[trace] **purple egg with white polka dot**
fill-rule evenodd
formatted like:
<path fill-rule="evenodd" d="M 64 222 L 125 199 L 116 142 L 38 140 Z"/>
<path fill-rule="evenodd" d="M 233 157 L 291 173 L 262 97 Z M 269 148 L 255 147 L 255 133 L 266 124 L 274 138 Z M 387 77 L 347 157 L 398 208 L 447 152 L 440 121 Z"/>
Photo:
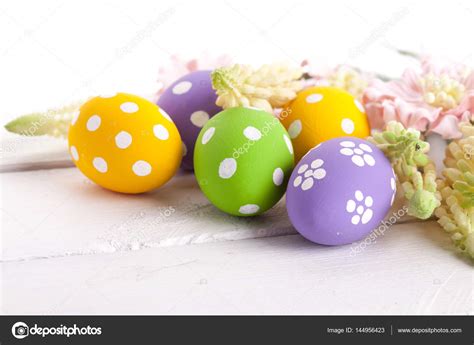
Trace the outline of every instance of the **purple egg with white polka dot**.
<path fill-rule="evenodd" d="M 377 227 L 389 211 L 394 200 L 396 189 L 395 176 L 389 161 L 380 149 L 368 141 L 352 137 L 342 137 L 323 142 L 308 152 L 300 161 L 293 171 L 288 184 L 286 197 L 287 209 L 292 224 L 301 235 L 313 242 L 325 245 L 341 245 L 351 243 L 363 238 Z"/>
<path fill-rule="evenodd" d="M 180 133 L 183 143 L 183 153 L 182 168 L 189 170 L 193 170 L 193 157 L 195 142 L 201 129 L 208 120 L 214 115 L 223 110 L 215 104 L 217 96 L 212 86 L 210 74 L 212 72 L 208 70 L 202 70 L 193 72 L 184 76 L 176 81 L 169 87 L 164 92 L 160 97 L 157 103 L 159 107 L 164 109 L 170 116 L 176 125 Z"/>

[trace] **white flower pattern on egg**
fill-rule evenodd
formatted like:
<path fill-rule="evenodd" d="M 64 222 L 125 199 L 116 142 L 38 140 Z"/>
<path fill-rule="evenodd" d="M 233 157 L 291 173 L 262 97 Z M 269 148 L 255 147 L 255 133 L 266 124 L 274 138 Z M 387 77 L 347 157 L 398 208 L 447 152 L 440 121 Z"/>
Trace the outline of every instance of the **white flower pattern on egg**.
<path fill-rule="evenodd" d="M 371 154 L 373 152 L 371 147 L 364 143 L 359 144 L 357 148 L 355 143 L 351 141 L 341 141 L 340 144 L 341 148 L 339 151 L 342 155 L 351 157 L 352 162 L 359 167 L 363 167 L 366 165 L 370 166 L 374 166 L 376 162 L 374 158 Z"/>
<path fill-rule="evenodd" d="M 318 159 L 313 160 L 310 165 L 304 164 L 297 169 L 298 176 L 294 179 L 293 183 L 293 187 L 297 188 L 300 187 L 304 191 L 311 189 L 314 185 L 315 180 L 319 180 L 323 179 L 326 175 L 326 170 L 323 168 L 324 162 L 322 159 L 316 158 Z"/>
<path fill-rule="evenodd" d="M 354 199 L 349 199 L 346 203 L 346 211 L 353 216 L 351 218 L 351 223 L 354 225 L 358 225 L 359 223 L 366 224 L 371 220 L 373 216 L 373 212 L 372 207 L 374 202 L 372 196 L 365 196 L 360 190 L 356 190 L 354 194 Z"/>

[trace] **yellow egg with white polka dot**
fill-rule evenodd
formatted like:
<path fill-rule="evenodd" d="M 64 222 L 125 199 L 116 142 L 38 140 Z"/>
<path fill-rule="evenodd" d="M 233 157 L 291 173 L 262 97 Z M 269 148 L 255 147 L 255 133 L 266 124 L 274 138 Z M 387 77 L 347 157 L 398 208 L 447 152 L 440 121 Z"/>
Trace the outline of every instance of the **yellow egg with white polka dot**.
<path fill-rule="evenodd" d="M 296 98 L 285 107 L 279 116 L 282 123 L 287 130 L 292 140 L 295 153 L 295 158 L 298 162 L 308 151 L 322 142 L 336 137 L 351 136 L 362 138 L 369 136 L 370 130 L 368 120 L 363 107 L 352 95 L 341 89 L 333 87 L 310 87 L 299 92 Z"/>
<path fill-rule="evenodd" d="M 95 97 L 83 104 L 80 109 L 74 116 L 69 131 L 69 151 L 76 166 L 90 179 L 99 185 L 113 191 L 132 194 L 146 192 L 161 186 L 169 180 L 176 172 L 180 164 L 182 156 L 182 145 L 179 133 L 174 123 L 164 110 L 153 103 L 141 97 L 124 93 L 119 93 Z"/>

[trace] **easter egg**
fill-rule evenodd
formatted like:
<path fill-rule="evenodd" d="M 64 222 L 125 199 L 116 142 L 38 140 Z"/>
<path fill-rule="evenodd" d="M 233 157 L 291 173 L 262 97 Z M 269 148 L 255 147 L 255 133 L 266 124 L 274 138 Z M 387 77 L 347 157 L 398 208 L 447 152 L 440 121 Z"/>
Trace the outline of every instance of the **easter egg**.
<path fill-rule="evenodd" d="M 195 175 L 201 189 L 208 199 L 218 208 L 227 213 L 238 216 L 248 216 L 261 214 L 276 204 L 284 194 L 287 180 L 294 165 L 293 149 L 288 134 L 277 118 L 270 114 L 260 110 L 241 107 L 227 109 L 221 112 L 208 121 L 201 131 L 196 142 L 194 157 Z"/>
<path fill-rule="evenodd" d="M 174 175 L 179 166 L 182 156 L 182 149 L 180 135 L 175 125 L 165 111 L 146 99 L 134 95 L 123 93 L 94 97 L 83 104 L 75 115 L 69 129 L 69 151 L 76 166 L 90 179 L 99 185 L 110 190 L 125 193 L 139 193 L 149 191 L 162 185 Z"/>
<path fill-rule="evenodd" d="M 298 232 L 312 242 L 327 245 L 340 245 L 350 243 L 363 238 L 379 225 L 390 209 L 395 196 L 395 175 L 388 160 L 380 149 L 367 141 L 351 137 L 344 137 L 329 140 L 310 150 L 300 161 L 295 168 L 289 180 L 286 197 L 287 209 L 290 220 Z"/>
<path fill-rule="evenodd" d="M 193 72 L 184 76 L 173 83 L 160 97 L 157 103 L 163 109 L 170 114 L 180 133 L 184 147 L 184 156 L 182 162 L 182 168 L 189 170 L 193 170 L 193 155 L 195 143 L 201 129 L 210 118 L 222 109 L 215 104 L 217 97 L 216 93 L 212 86 L 210 75 L 211 71 L 203 70 Z"/>
<path fill-rule="evenodd" d="M 352 95 L 342 89 L 331 87 L 311 87 L 298 92 L 297 97 L 286 106 L 280 115 L 280 119 L 287 130 L 292 140 L 295 151 L 295 157 L 297 161 L 312 148 L 324 141 L 337 137 L 352 136 L 362 138 L 369 136 L 369 123 L 363 107 Z"/>

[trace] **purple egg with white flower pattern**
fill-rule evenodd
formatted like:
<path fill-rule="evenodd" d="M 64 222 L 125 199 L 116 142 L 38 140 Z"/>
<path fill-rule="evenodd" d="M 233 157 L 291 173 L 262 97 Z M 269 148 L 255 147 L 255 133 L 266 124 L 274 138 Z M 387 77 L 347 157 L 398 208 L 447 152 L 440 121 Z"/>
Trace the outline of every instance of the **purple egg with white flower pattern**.
<path fill-rule="evenodd" d="M 183 153 L 182 168 L 189 170 L 193 170 L 193 157 L 195 142 L 201 129 L 208 120 L 214 115 L 223 110 L 215 104 L 217 96 L 213 88 L 210 75 L 212 71 L 206 70 L 201 70 L 190 73 L 177 80 L 169 87 L 164 92 L 158 100 L 157 105 L 168 113 L 179 130 L 183 143 Z"/>
<path fill-rule="evenodd" d="M 353 137 L 344 137 L 325 141 L 308 152 L 300 161 L 293 171 L 288 184 L 286 196 L 286 201 L 289 217 L 293 225 L 300 234 L 312 242 L 325 245 L 343 245 L 362 239 L 379 225 L 389 211 L 394 200 L 396 189 L 395 176 L 389 161 L 385 156 L 382 151 L 370 142 Z"/>

